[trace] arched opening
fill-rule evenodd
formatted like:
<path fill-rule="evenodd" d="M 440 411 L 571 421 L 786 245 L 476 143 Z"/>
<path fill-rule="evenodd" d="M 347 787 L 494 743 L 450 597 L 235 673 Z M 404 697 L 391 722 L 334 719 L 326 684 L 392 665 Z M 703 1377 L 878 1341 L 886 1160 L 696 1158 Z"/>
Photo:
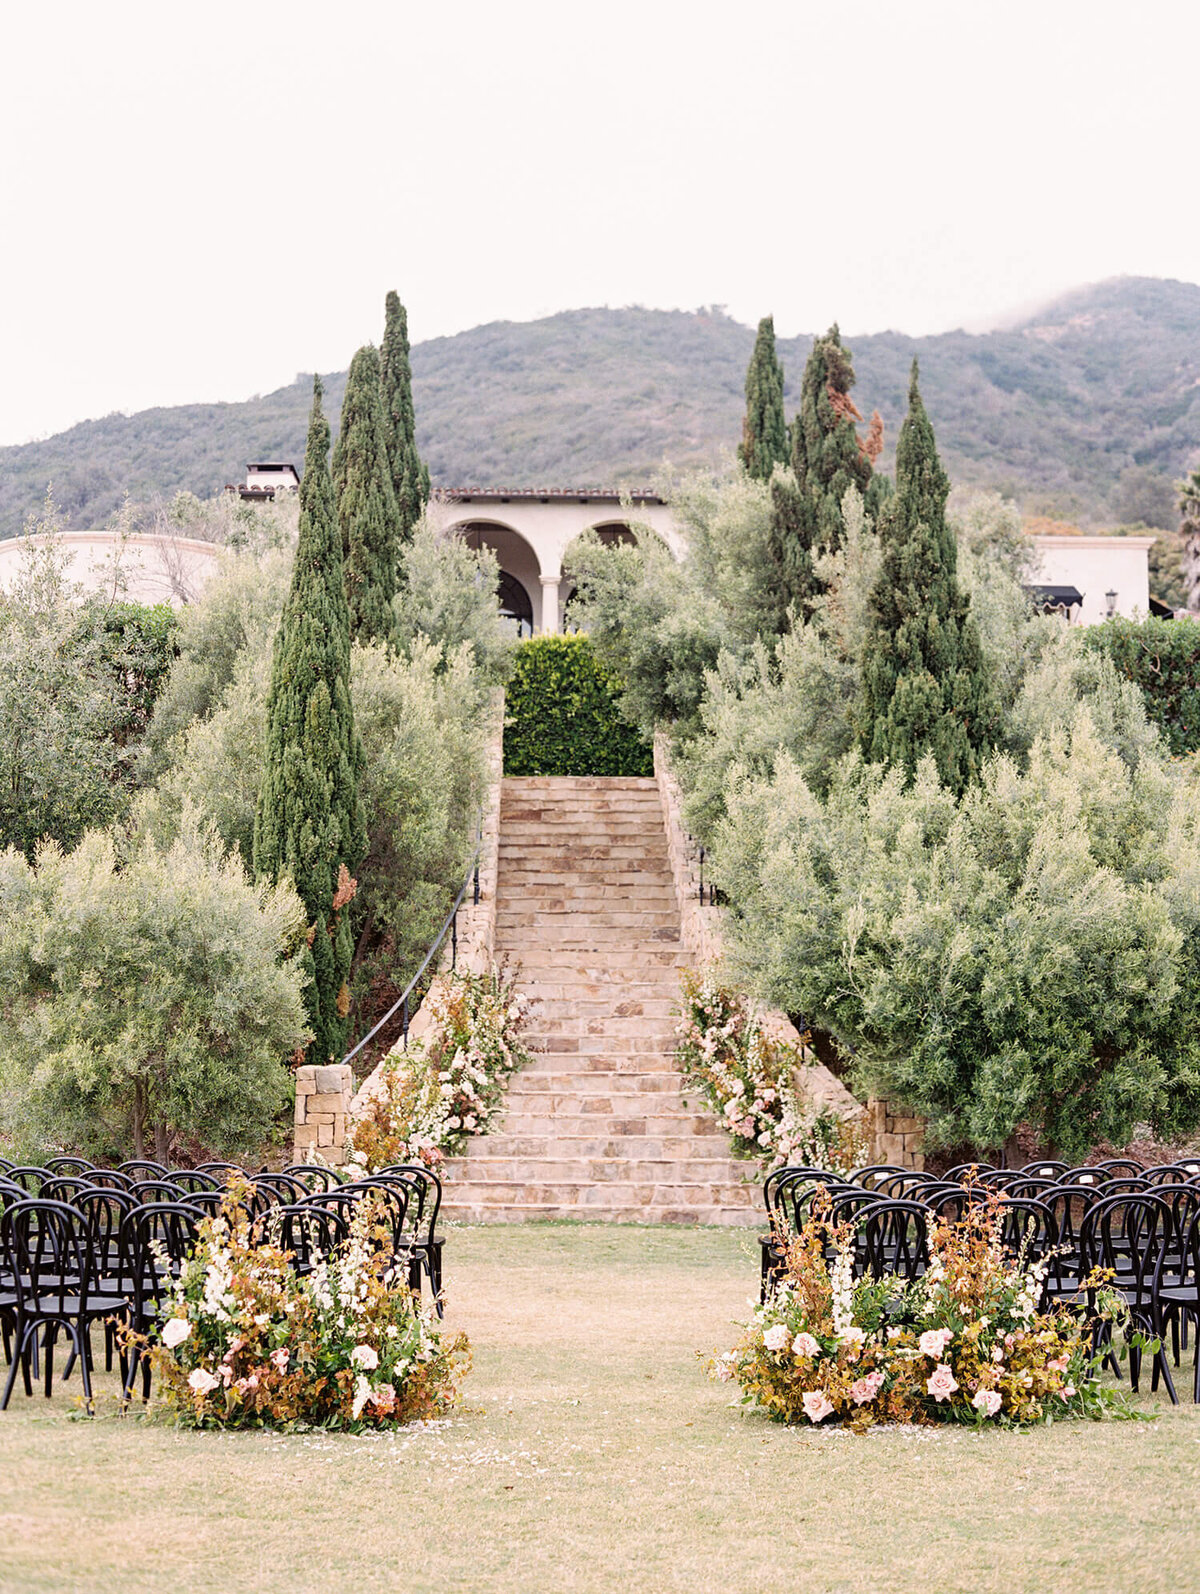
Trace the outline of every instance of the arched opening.
<path fill-rule="evenodd" d="M 500 568 L 499 599 L 501 612 L 517 621 L 522 637 L 545 628 L 541 611 L 543 593 L 540 562 L 530 543 L 512 527 L 496 521 L 472 520 L 452 528 L 473 549 L 487 547 L 494 553 Z"/>
<path fill-rule="evenodd" d="M 633 531 L 626 523 L 614 521 L 599 524 L 591 528 L 605 546 L 630 545 L 636 545 L 638 539 Z"/>
<path fill-rule="evenodd" d="M 499 606 L 502 616 L 516 622 L 518 637 L 525 638 L 532 635 L 534 622 L 532 601 L 523 584 L 508 572 L 501 570 L 498 587 Z"/>

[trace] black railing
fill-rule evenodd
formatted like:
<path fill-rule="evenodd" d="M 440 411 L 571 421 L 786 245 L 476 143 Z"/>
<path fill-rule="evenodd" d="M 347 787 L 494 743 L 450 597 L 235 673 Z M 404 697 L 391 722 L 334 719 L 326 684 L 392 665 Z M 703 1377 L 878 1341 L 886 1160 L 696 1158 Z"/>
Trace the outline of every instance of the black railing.
<path fill-rule="evenodd" d="M 432 961 L 442 947 L 449 933 L 451 944 L 451 969 L 456 968 L 457 950 L 457 916 L 469 886 L 473 888 L 473 903 L 477 906 L 480 901 L 480 857 L 482 846 L 481 834 L 472 860 L 452 908 L 437 937 L 428 950 L 419 968 L 412 978 L 401 996 L 341 1061 L 348 1063 L 385 1027 L 399 1010 L 402 1015 L 402 1045 L 407 1049 L 410 1016 L 409 1005 L 411 996 Z"/>
<path fill-rule="evenodd" d="M 707 850 L 701 845 L 698 850 L 699 868 L 699 899 L 701 906 L 705 905 L 706 899 L 706 890 L 704 876 L 704 864 Z M 710 882 L 707 889 L 707 902 L 709 906 L 725 905 L 727 899 L 721 889 Z"/>

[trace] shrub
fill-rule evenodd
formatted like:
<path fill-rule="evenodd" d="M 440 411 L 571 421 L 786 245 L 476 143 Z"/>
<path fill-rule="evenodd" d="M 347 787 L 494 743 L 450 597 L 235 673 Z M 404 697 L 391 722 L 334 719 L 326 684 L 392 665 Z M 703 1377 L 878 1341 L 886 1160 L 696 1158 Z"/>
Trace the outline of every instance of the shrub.
<path fill-rule="evenodd" d="M 224 1156 L 260 1148 L 292 1096 L 292 1080 L 284 1060 L 307 1040 L 298 952 L 303 943 L 304 909 L 292 889 L 254 885 L 191 811 L 169 849 L 147 844 L 119 864 L 111 838 L 91 831 L 72 854 L 46 843 L 32 868 L 15 849 L 0 855 L 0 1068 L 9 1097 L 9 1127 L 23 1138 L 79 1145 L 102 1155 L 152 1155 L 165 1164 L 178 1136 L 191 1137 Z"/>
<path fill-rule="evenodd" d="M 1036 739 L 1025 772 L 1003 755 L 986 762 L 979 783 L 957 801 L 925 760 L 910 787 L 901 772 L 867 768 L 853 754 L 839 766 L 827 798 L 818 798 L 788 758 L 780 757 L 773 778 L 734 784 L 712 859 L 713 879 L 730 895 L 732 955 L 758 996 L 831 1032 L 853 1053 L 857 1091 L 899 1101 L 930 1118 L 931 1143 L 1001 1147 L 1023 1121 L 1070 1158 L 1102 1139 L 1124 1145 L 1139 1122 L 1170 1138 L 1200 1120 L 1200 1046 L 1195 1017 L 1200 1001 L 1200 922 L 1195 883 L 1200 877 L 1200 803 L 1194 783 L 1173 779 L 1152 759 L 1132 769 L 1098 739 L 1081 707 L 1063 737 Z"/>
<path fill-rule="evenodd" d="M 923 1277 L 912 1284 L 893 1277 L 852 1279 L 853 1224 L 829 1224 L 820 1206 L 787 1249 L 786 1274 L 764 1305 L 758 1308 L 737 1347 L 709 1363 L 713 1376 L 740 1384 L 745 1402 L 781 1421 L 841 1424 L 859 1432 L 881 1421 L 1022 1427 L 1068 1417 L 1094 1417 L 1125 1409 L 1120 1396 L 1100 1386 L 1105 1351 L 1092 1352 L 1089 1323 L 1066 1306 L 1039 1313 L 1045 1265 L 1009 1260 L 1000 1242 L 999 1198 L 971 1207 L 961 1222 L 939 1221 L 930 1235 L 931 1264 Z M 1103 1290 L 1092 1290 L 1099 1315 L 1120 1318 L 1119 1301 Z"/>
<path fill-rule="evenodd" d="M 419 1160 L 436 1168 L 447 1154 L 460 1152 L 470 1134 L 486 1133 L 492 1115 L 501 1102 L 507 1079 L 531 1060 L 521 1037 L 528 1005 L 512 977 L 502 967 L 479 974 L 463 971 L 441 976 L 431 988 L 424 1005 L 434 1020 L 430 1037 L 394 1047 L 366 1088 L 347 1139 L 348 1166 L 375 1170 L 393 1164 Z"/>
<path fill-rule="evenodd" d="M 347 1242 L 305 1277 L 296 1276 L 291 1256 L 269 1241 L 254 1243 L 241 1201 L 253 1186 L 234 1180 L 219 1216 L 201 1222 L 198 1242 L 175 1283 L 150 1352 L 166 1407 L 183 1427 L 309 1426 L 354 1430 L 437 1416 L 455 1403 L 458 1383 L 470 1365 L 466 1336 L 442 1337 L 430 1309 L 422 1306 L 392 1262 L 391 1230 L 381 1205 L 366 1197 L 356 1205 Z"/>
<path fill-rule="evenodd" d="M 1178 755 L 1200 750 L 1200 625 L 1186 620 L 1148 619 L 1137 621 L 1119 617 L 1089 628 L 1083 636 L 1087 646 L 1108 656 L 1120 674 L 1140 687 L 1149 719 L 1160 729 L 1171 753 Z"/>
<path fill-rule="evenodd" d="M 504 767 L 506 775 L 543 776 L 645 776 L 654 773 L 652 748 L 622 716 L 618 707 L 619 683 L 597 659 L 586 635 L 550 636 L 526 640 L 517 651 L 515 667 L 508 691 L 504 746 Z"/>
<path fill-rule="evenodd" d="M 702 976 L 689 971 L 683 975 L 683 1000 L 676 1055 L 682 1074 L 701 1088 L 732 1139 L 732 1149 L 736 1156 L 759 1158 L 768 1167 L 798 1164 L 846 1174 L 865 1159 L 868 1147 L 860 1122 L 844 1119 L 829 1108 L 816 1110 L 805 1100 L 799 1073 L 808 1064 L 798 1046 L 768 1034 L 743 995 L 719 983 L 710 972 Z"/>

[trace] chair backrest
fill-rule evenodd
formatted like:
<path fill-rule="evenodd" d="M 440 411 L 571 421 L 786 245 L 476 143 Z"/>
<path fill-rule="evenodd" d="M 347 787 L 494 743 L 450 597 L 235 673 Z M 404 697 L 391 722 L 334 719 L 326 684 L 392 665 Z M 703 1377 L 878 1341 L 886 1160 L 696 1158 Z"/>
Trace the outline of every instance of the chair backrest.
<path fill-rule="evenodd" d="M 10 1181 L 17 1184 L 31 1196 L 38 1195 L 43 1185 L 51 1176 L 44 1167 L 32 1165 L 26 1166 L 10 1166 L 5 1176 Z"/>
<path fill-rule="evenodd" d="M 1004 1190 L 1014 1183 L 1021 1182 L 1027 1177 L 1023 1169 L 986 1168 L 979 1171 L 974 1182 L 983 1188 Z"/>
<path fill-rule="evenodd" d="M 1128 1158 L 1103 1159 L 1096 1166 L 1117 1176 L 1139 1176 L 1144 1174 L 1146 1170 L 1143 1164 L 1134 1159 Z"/>
<path fill-rule="evenodd" d="M 9 1282 L 17 1298 L 18 1313 L 35 1318 L 55 1317 L 64 1319 L 86 1313 L 94 1276 L 94 1266 L 83 1215 L 71 1204 L 35 1197 L 15 1203 L 0 1213 L 0 1250 L 11 1273 Z"/>
<path fill-rule="evenodd" d="M 127 1215 L 137 1209 L 137 1201 L 127 1192 L 113 1188 L 89 1185 L 72 1197 L 71 1204 L 82 1214 L 98 1278 L 118 1276 L 121 1270 L 121 1225 Z"/>
<path fill-rule="evenodd" d="M 1093 1165 L 1082 1165 L 1067 1170 L 1060 1177 L 1060 1184 L 1074 1184 L 1099 1187 L 1106 1185 L 1112 1177 L 1106 1168 Z"/>
<path fill-rule="evenodd" d="M 79 1192 L 88 1188 L 92 1188 L 90 1180 L 77 1174 L 60 1174 L 48 1178 L 42 1185 L 39 1195 L 44 1199 L 57 1200 L 71 1203 Z"/>
<path fill-rule="evenodd" d="M 1079 1235 L 1080 1269 L 1084 1276 L 1094 1267 L 1111 1268 L 1131 1307 L 1135 1309 L 1149 1302 L 1163 1262 L 1170 1252 L 1176 1236 L 1170 1205 L 1160 1196 L 1145 1191 L 1101 1197 L 1084 1216 Z"/>
<path fill-rule="evenodd" d="M 87 1159 L 72 1155 L 59 1155 L 47 1159 L 44 1165 L 47 1171 L 54 1174 L 77 1174 L 89 1172 L 95 1165 Z"/>
<path fill-rule="evenodd" d="M 177 1202 L 185 1198 L 186 1192 L 172 1180 L 164 1178 L 148 1178 L 134 1181 L 130 1192 L 140 1204 L 169 1202 Z"/>
<path fill-rule="evenodd" d="M 1004 1195 L 1020 1198 L 1040 1197 L 1041 1192 L 1052 1190 L 1057 1187 L 1059 1181 L 1052 1176 L 1030 1175 L 1005 1186 Z"/>
<path fill-rule="evenodd" d="M 132 1176 L 114 1169 L 102 1168 L 95 1168 L 89 1171 L 89 1181 L 92 1185 L 131 1191 L 134 1183 Z"/>
<path fill-rule="evenodd" d="M 323 1165 L 298 1163 L 287 1166 L 281 1171 L 290 1177 L 298 1179 L 305 1187 L 307 1193 L 336 1189 L 344 1182 L 332 1168 Z"/>
<path fill-rule="evenodd" d="M 1079 1232 L 1084 1216 L 1101 1198 L 1102 1188 L 1094 1184 L 1080 1185 L 1064 1182 L 1040 1193 L 1037 1198 L 1053 1212 L 1058 1231 L 1060 1245 L 1069 1253 L 1077 1250 Z"/>
<path fill-rule="evenodd" d="M 135 1182 L 150 1179 L 168 1178 L 169 1170 L 159 1162 L 143 1159 L 134 1159 L 118 1165 L 117 1171 L 128 1174 Z"/>
<path fill-rule="evenodd" d="M 177 1277 L 196 1239 L 201 1214 L 198 1209 L 184 1202 L 162 1202 L 140 1205 L 125 1215 L 120 1226 L 121 1270 L 133 1283 L 135 1316 L 143 1320 L 156 1315 L 168 1294 L 168 1276 Z M 163 1255 L 166 1259 L 166 1274 L 159 1270 Z"/>
<path fill-rule="evenodd" d="M 866 1212 L 861 1231 L 864 1269 L 875 1279 L 890 1275 L 910 1281 L 922 1275 L 929 1263 L 928 1210 L 918 1202 L 890 1198 L 869 1208 Z"/>
<path fill-rule="evenodd" d="M 284 1251 L 292 1254 L 294 1270 L 301 1275 L 309 1273 L 320 1259 L 328 1259 L 349 1236 L 348 1213 L 332 1206 L 321 1206 L 302 1203 L 277 1207 L 254 1221 L 265 1229 L 269 1226 L 272 1232 L 272 1241 Z"/>
<path fill-rule="evenodd" d="M 402 1182 L 408 1193 L 408 1224 L 412 1233 L 420 1239 L 432 1239 L 441 1201 L 442 1188 L 440 1181 L 432 1171 L 422 1165 L 392 1165 L 380 1171 L 381 1177 Z"/>
<path fill-rule="evenodd" d="M 1001 1243 L 1007 1253 L 1014 1257 L 1022 1254 L 1031 1264 L 1048 1258 L 1056 1251 L 1059 1240 L 1057 1219 L 1051 1207 L 1037 1198 L 1021 1197 L 1005 1192 L 998 1216 L 998 1230 Z"/>
<path fill-rule="evenodd" d="M 224 1161 L 216 1160 L 198 1164 L 193 1171 L 211 1174 L 216 1177 L 221 1188 L 225 1187 L 229 1175 L 232 1174 L 249 1177 L 245 1170 L 239 1165 Z"/>
<path fill-rule="evenodd" d="M 1057 1182 L 1068 1169 L 1068 1163 L 1052 1159 L 1038 1159 L 1026 1164 L 1020 1171 L 1026 1175 L 1049 1178 Z"/>
<path fill-rule="evenodd" d="M 883 1178 L 907 1171 L 895 1165 L 885 1164 L 869 1165 L 851 1172 L 849 1181 L 866 1189 L 874 1190 Z"/>
<path fill-rule="evenodd" d="M 828 1181 L 840 1184 L 844 1183 L 840 1176 L 831 1175 L 822 1170 L 803 1165 L 786 1165 L 772 1170 L 764 1180 L 762 1189 L 764 1205 L 768 1214 L 773 1214 L 778 1208 L 778 1199 L 777 1192 L 784 1186 L 794 1180 L 815 1181 Z"/>
<path fill-rule="evenodd" d="M 823 1195 L 831 1198 L 848 1191 L 858 1194 L 872 1194 L 823 1173 L 797 1174 L 793 1177 L 778 1183 L 772 1191 L 773 1203 L 771 1210 L 772 1224 L 798 1233 L 811 1216 L 813 1202 Z"/>
<path fill-rule="evenodd" d="M 983 1161 L 961 1163 L 947 1170 L 942 1177 L 948 1181 L 960 1181 L 972 1176 L 976 1177 L 985 1172 L 1003 1171 L 996 1169 L 994 1165 Z"/>
<path fill-rule="evenodd" d="M 936 1220 L 961 1222 L 967 1210 L 974 1203 L 971 1192 L 959 1185 L 948 1182 L 943 1185 L 924 1191 L 919 1199 Z"/>
<path fill-rule="evenodd" d="M 1169 1183 L 1183 1183 L 1200 1177 L 1200 1159 L 1182 1159 L 1173 1163 L 1150 1166 L 1145 1171 L 1145 1177 L 1154 1185 Z"/>
<path fill-rule="evenodd" d="M 179 1189 L 189 1193 L 200 1191 L 210 1192 L 222 1190 L 222 1184 L 215 1174 L 198 1169 L 172 1169 L 169 1174 L 169 1182 Z"/>

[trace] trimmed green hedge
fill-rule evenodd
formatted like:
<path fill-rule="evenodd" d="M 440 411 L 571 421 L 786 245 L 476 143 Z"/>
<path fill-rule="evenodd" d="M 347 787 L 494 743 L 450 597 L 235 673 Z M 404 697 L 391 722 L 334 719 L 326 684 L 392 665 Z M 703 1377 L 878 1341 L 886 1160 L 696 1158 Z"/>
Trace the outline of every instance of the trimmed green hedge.
<path fill-rule="evenodd" d="M 1089 628 L 1085 634 L 1086 644 L 1108 654 L 1118 671 L 1140 686 L 1149 718 L 1160 729 L 1172 754 L 1187 754 L 1200 748 L 1200 624 L 1187 620 L 1151 618 L 1138 622 L 1119 617 Z"/>
<path fill-rule="evenodd" d="M 619 685 L 597 659 L 587 636 L 579 634 L 566 636 L 550 635 L 530 639 L 518 647 L 514 671 L 507 690 L 504 742 L 504 773 L 516 776 L 645 776 L 653 774 L 653 749 L 621 715 L 617 703 Z"/>

